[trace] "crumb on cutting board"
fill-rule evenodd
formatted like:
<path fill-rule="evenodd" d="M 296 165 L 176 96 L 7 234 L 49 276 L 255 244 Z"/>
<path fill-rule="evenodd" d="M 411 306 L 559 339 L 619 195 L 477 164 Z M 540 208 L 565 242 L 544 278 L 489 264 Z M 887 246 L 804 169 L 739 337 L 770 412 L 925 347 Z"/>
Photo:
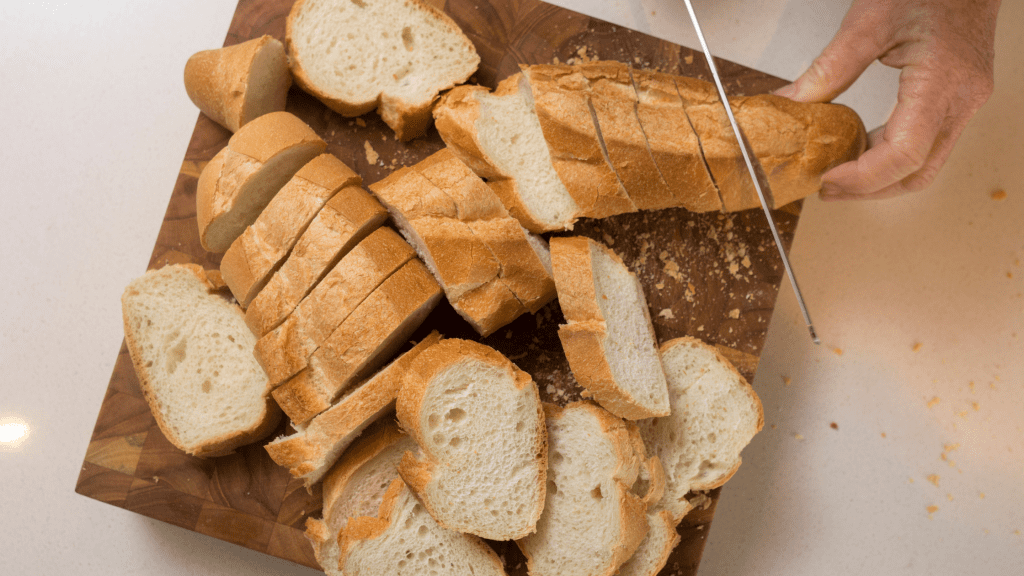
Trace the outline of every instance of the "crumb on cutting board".
<path fill-rule="evenodd" d="M 364 143 L 364 148 L 366 156 L 367 162 L 372 165 L 377 163 L 379 156 L 367 139 Z"/>

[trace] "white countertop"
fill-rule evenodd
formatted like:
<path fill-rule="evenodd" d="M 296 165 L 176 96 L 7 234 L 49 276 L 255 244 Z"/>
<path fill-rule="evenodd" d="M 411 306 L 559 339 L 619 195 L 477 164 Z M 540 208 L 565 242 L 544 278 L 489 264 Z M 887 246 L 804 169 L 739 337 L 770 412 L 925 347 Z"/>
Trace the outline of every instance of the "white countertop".
<path fill-rule="evenodd" d="M 1004 0 L 997 38 L 996 93 L 967 129 L 938 180 L 925 192 L 891 201 L 841 204 L 807 200 L 791 257 L 823 342 L 818 348 L 809 341 L 792 291 L 783 287 L 754 385 L 764 404 L 766 427 L 744 452 L 744 464 L 723 491 L 702 564 L 701 574 L 1024 574 L 1024 159 L 1024 1 Z M 221 45 L 235 8 L 233 0 L 161 2 L 78 1 L 6 4 L 0 24 L 0 71 L 6 83 L 1 93 L 0 194 L 0 366 L 3 372 L 0 423 L 23 422 L 29 433 L 18 445 L 0 445 L 0 572 L 8 574 L 225 574 L 317 574 L 312 570 L 184 530 L 75 494 L 74 487 L 123 334 L 118 299 L 126 283 L 145 270 L 197 113 L 181 86 L 181 71 L 189 54 Z M 796 78 L 831 38 L 849 3 L 842 0 L 707 0 L 696 3 L 712 48 L 719 56 L 786 78 Z M 561 5 L 686 45 L 696 46 L 681 0 L 557 0 Z M 875 64 L 841 101 L 859 111 L 870 129 L 883 122 L 894 102 L 897 72 Z"/>

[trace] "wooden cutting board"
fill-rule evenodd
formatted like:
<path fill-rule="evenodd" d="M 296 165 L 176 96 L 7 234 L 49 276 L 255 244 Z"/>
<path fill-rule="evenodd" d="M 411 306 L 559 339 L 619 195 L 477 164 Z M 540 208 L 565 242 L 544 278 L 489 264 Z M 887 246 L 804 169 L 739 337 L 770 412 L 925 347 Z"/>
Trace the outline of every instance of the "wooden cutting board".
<path fill-rule="evenodd" d="M 303 536 L 305 518 L 320 513 L 320 490 L 309 493 L 270 459 L 259 442 L 228 456 L 207 461 L 190 457 L 173 447 L 161 434 L 142 395 L 127 350 L 122 344 L 75 489 L 80 494 L 197 532 L 318 569 L 311 548 Z M 750 381 L 753 377 L 784 272 L 762 214 L 756 210 L 732 214 L 692 214 L 680 208 L 580 222 L 573 232 L 600 240 L 615 249 L 642 280 L 659 342 L 689 334 L 720 347 Z M 692 50 L 535 0 L 427 0 L 447 12 L 472 39 L 483 61 L 472 82 L 492 87 L 524 63 L 571 62 L 575 59 L 615 59 L 635 66 L 710 79 L 704 56 Z M 304 120 L 329 143 L 329 150 L 358 172 L 369 185 L 399 167 L 413 164 L 444 146 L 435 129 L 414 142 L 400 143 L 373 112 L 357 120 L 340 117 L 295 87 L 288 97 L 288 110 Z M 219 265 L 219 256 L 205 252 L 199 244 L 195 213 L 196 181 L 206 162 L 227 143 L 230 133 L 200 114 L 184 160 L 148 267 L 155 268 L 171 263 L 194 262 L 213 269 Z M 556 301 L 534 316 L 526 315 L 483 341 L 506 355 L 536 380 L 544 400 L 562 404 L 580 397 L 555 332 L 563 319 Z M 286 17 L 293 0 L 240 0 L 225 41 L 226 46 L 267 34 L 283 40 Z M 679 526 L 680 541 L 663 574 L 695 575 L 721 488 L 697 499 L 701 503 Z M 722 60 L 718 65 L 730 94 L 761 94 L 785 84 L 783 80 Z M 424 323 L 414 340 L 433 328 L 448 336 L 481 340 L 445 301 Z M 799 216 L 799 202 L 774 212 L 781 236 L 789 247 Z M 510 574 L 525 574 L 524 559 L 513 544 L 495 544 Z M 271 437 L 288 432 L 284 423 Z"/>

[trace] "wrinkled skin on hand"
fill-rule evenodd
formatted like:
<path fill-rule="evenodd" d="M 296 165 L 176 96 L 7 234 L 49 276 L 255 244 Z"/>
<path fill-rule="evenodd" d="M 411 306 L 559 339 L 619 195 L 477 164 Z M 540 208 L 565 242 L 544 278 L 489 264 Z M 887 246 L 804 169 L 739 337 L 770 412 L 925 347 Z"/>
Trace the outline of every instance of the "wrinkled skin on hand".
<path fill-rule="evenodd" d="M 885 198 L 920 190 L 932 183 L 966 125 L 993 92 L 994 33 L 1000 0 L 854 0 L 835 37 L 801 77 L 776 93 L 802 102 L 827 102 L 845 91 L 874 60 L 901 70 L 897 104 L 886 124 L 869 133 L 868 150 L 857 160 L 838 165 L 823 176 L 823 200 Z"/>

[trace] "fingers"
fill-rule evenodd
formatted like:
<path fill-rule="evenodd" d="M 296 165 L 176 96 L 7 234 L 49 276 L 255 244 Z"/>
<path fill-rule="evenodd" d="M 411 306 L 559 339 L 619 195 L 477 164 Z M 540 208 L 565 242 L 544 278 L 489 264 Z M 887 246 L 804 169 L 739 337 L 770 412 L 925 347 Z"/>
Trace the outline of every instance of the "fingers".
<path fill-rule="evenodd" d="M 869 149 L 857 160 L 833 168 L 823 176 L 823 197 L 842 198 L 876 195 L 884 191 L 904 193 L 921 189 L 931 182 L 951 150 L 952 146 L 966 122 L 950 106 L 951 99 L 943 76 L 933 74 L 923 67 L 908 66 L 902 71 L 897 104 L 879 139 L 877 131 L 869 141 Z"/>
<path fill-rule="evenodd" d="M 855 3 L 845 17 L 836 35 L 806 71 L 793 83 L 773 92 L 778 95 L 802 102 L 828 102 L 844 92 L 866 69 L 872 62 L 884 54 L 889 47 L 883 42 L 885 23 L 880 22 L 867 3 Z"/>

